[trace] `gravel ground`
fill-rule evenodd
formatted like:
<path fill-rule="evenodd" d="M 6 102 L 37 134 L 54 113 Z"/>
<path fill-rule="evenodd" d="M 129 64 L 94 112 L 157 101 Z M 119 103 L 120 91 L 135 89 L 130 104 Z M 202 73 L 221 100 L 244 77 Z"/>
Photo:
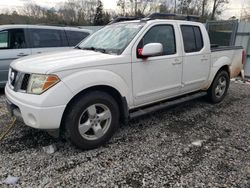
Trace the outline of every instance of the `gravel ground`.
<path fill-rule="evenodd" d="M 209 104 L 203 97 L 180 105 L 174 108 L 158 112 L 132 121 L 127 125 L 122 127 L 107 146 L 89 151 L 80 151 L 68 143 L 51 138 L 47 133 L 32 129 L 18 123 L 11 134 L 0 144 L 0 181 L 5 179 L 9 175 L 21 177 L 15 187 L 59 187 L 63 186 L 84 187 L 183 187 L 250 187 L 250 85 L 232 83 L 227 97 L 222 103 L 215 105 Z M 54 154 L 46 154 L 42 148 L 54 143 L 58 149 Z M 6 118 L 0 117 L 0 131 L 5 127 L 4 121 L 11 122 Z M 0 183 L 1 188 L 7 185 Z M 2 94 L 0 102 L 5 98 Z M 195 145 L 194 141 L 198 141 Z"/>

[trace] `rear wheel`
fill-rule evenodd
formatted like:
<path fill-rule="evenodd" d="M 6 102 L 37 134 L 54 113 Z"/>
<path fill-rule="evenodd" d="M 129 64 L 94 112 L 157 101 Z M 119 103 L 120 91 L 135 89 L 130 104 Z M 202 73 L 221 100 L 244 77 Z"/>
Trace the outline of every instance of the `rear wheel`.
<path fill-rule="evenodd" d="M 95 91 L 84 95 L 80 97 L 71 105 L 67 115 L 66 113 L 65 122 L 66 136 L 70 139 L 73 144 L 82 149 L 93 149 L 105 144 L 112 136 L 115 132 L 119 125 L 119 109 L 117 104 L 115 100 L 111 96 L 103 92 Z"/>
<path fill-rule="evenodd" d="M 229 75 L 226 71 L 220 71 L 216 76 L 213 82 L 208 91 L 208 95 L 209 99 L 212 103 L 218 103 L 222 101 L 225 97 L 227 93 L 229 86 L 230 82 Z"/>

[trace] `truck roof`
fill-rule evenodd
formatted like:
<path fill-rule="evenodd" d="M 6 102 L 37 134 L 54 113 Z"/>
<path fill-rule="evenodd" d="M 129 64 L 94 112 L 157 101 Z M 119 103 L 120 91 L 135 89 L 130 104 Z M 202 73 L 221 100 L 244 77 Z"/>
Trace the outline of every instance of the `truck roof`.
<path fill-rule="evenodd" d="M 114 23 L 112 24 L 127 23 L 149 23 L 147 24 L 156 23 L 177 23 L 189 25 L 203 25 L 203 24 L 199 22 L 189 21 L 181 20 L 165 19 L 143 19 L 139 20 L 125 21 Z"/>
<path fill-rule="evenodd" d="M 144 17 L 118 17 L 111 21 L 110 24 L 115 24 L 113 23 L 128 21 L 137 20 L 146 21 L 159 19 L 162 20 L 179 20 L 199 22 L 200 20 L 200 16 L 195 15 L 191 15 L 187 14 L 188 15 L 183 14 L 169 13 L 162 13 L 156 12 Z"/>

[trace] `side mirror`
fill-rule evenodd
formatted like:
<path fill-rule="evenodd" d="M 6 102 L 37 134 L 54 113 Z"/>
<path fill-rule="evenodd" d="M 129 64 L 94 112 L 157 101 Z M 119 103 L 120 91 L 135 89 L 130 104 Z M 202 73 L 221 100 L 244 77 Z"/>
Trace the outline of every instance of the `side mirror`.
<path fill-rule="evenodd" d="M 148 43 L 150 44 L 146 44 L 143 48 L 141 53 L 142 57 L 149 57 L 159 55 L 163 53 L 163 45 L 160 43 Z"/>

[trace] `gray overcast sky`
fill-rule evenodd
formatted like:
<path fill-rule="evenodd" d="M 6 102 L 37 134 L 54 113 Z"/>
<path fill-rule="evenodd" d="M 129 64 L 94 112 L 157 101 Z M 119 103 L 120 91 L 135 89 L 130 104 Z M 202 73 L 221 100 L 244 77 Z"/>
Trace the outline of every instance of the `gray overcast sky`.
<path fill-rule="evenodd" d="M 18 6 L 19 7 L 23 6 L 24 3 L 27 2 L 31 1 L 43 6 L 49 6 L 47 7 L 54 6 L 60 2 L 64 2 L 68 0 L 0 0 L 0 7 L 3 8 L 10 8 Z M 102 0 L 106 9 L 111 9 L 115 7 L 116 7 L 116 1 L 118 0 Z"/>
<path fill-rule="evenodd" d="M 230 2 L 230 3 L 227 7 L 227 8 L 223 13 L 222 18 L 224 18 L 226 19 L 232 16 L 236 16 L 238 19 L 240 16 L 240 14 L 242 6 L 246 7 L 248 3 L 250 0 L 229 0 Z M 30 1 L 28 0 L 0 0 L 0 9 L 2 10 L 7 8 L 8 9 L 22 7 L 25 1 Z M 61 2 L 67 1 L 65 0 L 34 0 L 32 1 L 42 6 L 50 7 L 53 6 Z M 102 0 L 105 9 L 116 9 L 116 4 L 117 0 Z"/>

